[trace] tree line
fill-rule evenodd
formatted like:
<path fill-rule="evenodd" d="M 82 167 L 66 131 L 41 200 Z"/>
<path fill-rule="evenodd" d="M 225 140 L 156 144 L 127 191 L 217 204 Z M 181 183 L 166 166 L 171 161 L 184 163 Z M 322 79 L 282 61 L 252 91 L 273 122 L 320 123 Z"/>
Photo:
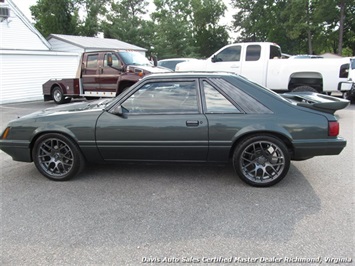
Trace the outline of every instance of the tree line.
<path fill-rule="evenodd" d="M 46 37 L 50 34 L 61 34 L 85 36 L 96 36 L 102 32 L 105 38 L 113 38 L 148 49 L 148 53 L 155 53 L 159 59 L 175 57 L 195 57 L 200 58 L 207 57 L 223 46 L 229 43 L 248 41 L 264 41 L 275 42 L 281 46 L 284 52 L 291 54 L 320 54 L 328 52 L 346 56 L 355 55 L 355 0 L 229 0 L 233 10 L 233 20 L 227 25 L 221 24 L 221 19 L 225 16 L 227 8 L 222 0 L 62 0 L 37 0 L 36 4 L 30 7 L 31 13 L 37 29 Z"/>

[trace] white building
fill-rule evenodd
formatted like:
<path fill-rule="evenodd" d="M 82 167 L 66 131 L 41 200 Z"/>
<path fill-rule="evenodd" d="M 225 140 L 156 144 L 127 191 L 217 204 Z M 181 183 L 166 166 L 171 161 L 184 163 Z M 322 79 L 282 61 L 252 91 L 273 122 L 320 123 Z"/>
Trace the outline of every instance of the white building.
<path fill-rule="evenodd" d="M 41 35 L 24 15 L 11 0 L 0 0 L 0 104 L 28 101 L 43 100 L 42 89 L 42 85 L 50 79 L 75 78 L 81 53 L 85 51 L 113 49 L 127 49 L 145 53 L 146 49 L 115 40 L 53 34 L 49 36 L 47 40 Z"/>
<path fill-rule="evenodd" d="M 6 103 L 37 100 L 43 99 L 42 92 L 42 84 L 51 78 L 69 78 L 75 76 L 76 70 L 78 65 L 79 57 L 77 53 L 54 52 L 50 50 L 51 47 L 49 43 L 33 26 L 23 14 L 11 0 L 5 0 L 0 2 L 0 104 Z"/>

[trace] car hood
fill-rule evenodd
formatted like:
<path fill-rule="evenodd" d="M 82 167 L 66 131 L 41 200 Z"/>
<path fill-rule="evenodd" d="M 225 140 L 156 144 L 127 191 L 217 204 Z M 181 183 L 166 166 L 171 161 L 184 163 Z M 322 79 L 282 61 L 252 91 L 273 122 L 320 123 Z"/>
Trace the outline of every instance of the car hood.
<path fill-rule="evenodd" d="M 26 119 L 43 117 L 55 115 L 67 114 L 71 114 L 81 112 L 97 111 L 101 111 L 105 108 L 106 104 L 112 101 L 112 99 L 103 99 L 105 100 L 100 99 L 100 100 L 89 102 L 82 102 L 66 104 L 54 107 L 44 109 L 24 116 L 20 117 L 20 119 Z"/>

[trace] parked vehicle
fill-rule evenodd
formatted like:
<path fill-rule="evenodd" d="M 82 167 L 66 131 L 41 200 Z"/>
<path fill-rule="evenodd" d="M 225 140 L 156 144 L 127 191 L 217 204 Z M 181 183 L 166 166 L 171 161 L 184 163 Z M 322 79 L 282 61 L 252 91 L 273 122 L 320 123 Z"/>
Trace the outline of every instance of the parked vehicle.
<path fill-rule="evenodd" d="M 189 58 L 172 58 L 170 59 L 163 59 L 158 61 L 157 64 L 158 66 L 167 68 L 172 70 L 175 71 L 175 68 L 178 63 L 187 62 L 192 60 L 196 60 L 197 59 Z"/>
<path fill-rule="evenodd" d="M 355 58 L 354 56 L 351 60 L 349 72 L 349 81 L 352 81 L 353 83 L 353 84 L 352 88 L 346 96 L 345 98 L 346 98 L 352 101 L 353 102 L 355 102 Z"/>
<path fill-rule="evenodd" d="M 200 60 L 181 63 L 176 66 L 176 71 L 225 71 L 239 74 L 261 85 L 276 91 L 310 91 L 324 93 L 338 92 L 347 93 L 351 88 L 353 83 L 348 81 L 349 58 L 315 60 L 315 59 L 290 60 L 282 59 L 281 49 L 277 44 L 266 42 L 256 42 L 252 43 L 239 43 L 228 45 L 224 47 L 205 60 Z"/>
<path fill-rule="evenodd" d="M 224 73 L 167 73 L 147 76 L 114 99 L 107 99 L 94 102 L 80 102 L 39 111 L 10 122 L 1 135 L 0 148 L 16 161 L 33 162 L 40 173 L 52 180 L 68 180 L 83 170 L 85 162 L 95 163 L 102 162 L 203 162 L 225 163 L 233 162 L 236 173 L 243 181 L 253 186 L 271 186 L 283 179 L 289 170 L 291 160 L 303 160 L 322 155 L 338 155 L 346 145 L 346 141 L 339 136 L 339 123 L 334 115 L 316 110 L 325 109 L 330 104 L 326 100 L 324 104 L 304 103 L 300 106 L 271 91 L 234 74 Z M 349 105 L 348 101 L 338 99 Z"/>
<path fill-rule="evenodd" d="M 76 78 L 68 79 L 52 79 L 43 84 L 43 93 L 45 101 L 53 100 L 58 104 L 69 102 L 72 98 L 83 97 L 114 97 L 135 83 L 144 76 L 148 74 L 160 72 L 168 72 L 169 70 L 160 67 L 156 67 L 151 64 L 148 59 L 138 52 L 126 51 L 98 51 L 94 52 L 87 52 L 83 53 L 79 64 Z"/>

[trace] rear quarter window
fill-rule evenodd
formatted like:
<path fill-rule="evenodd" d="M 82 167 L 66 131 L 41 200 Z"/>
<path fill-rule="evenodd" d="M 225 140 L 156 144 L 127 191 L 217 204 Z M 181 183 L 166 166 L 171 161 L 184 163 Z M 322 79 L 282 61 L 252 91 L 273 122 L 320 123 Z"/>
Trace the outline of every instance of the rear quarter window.
<path fill-rule="evenodd" d="M 225 92 L 225 94 L 229 96 L 232 100 L 235 103 L 246 113 L 250 113 L 269 114 L 273 112 L 257 100 L 248 94 L 231 84 L 225 80 L 220 78 L 213 78 L 209 80 L 216 85 Z"/>

